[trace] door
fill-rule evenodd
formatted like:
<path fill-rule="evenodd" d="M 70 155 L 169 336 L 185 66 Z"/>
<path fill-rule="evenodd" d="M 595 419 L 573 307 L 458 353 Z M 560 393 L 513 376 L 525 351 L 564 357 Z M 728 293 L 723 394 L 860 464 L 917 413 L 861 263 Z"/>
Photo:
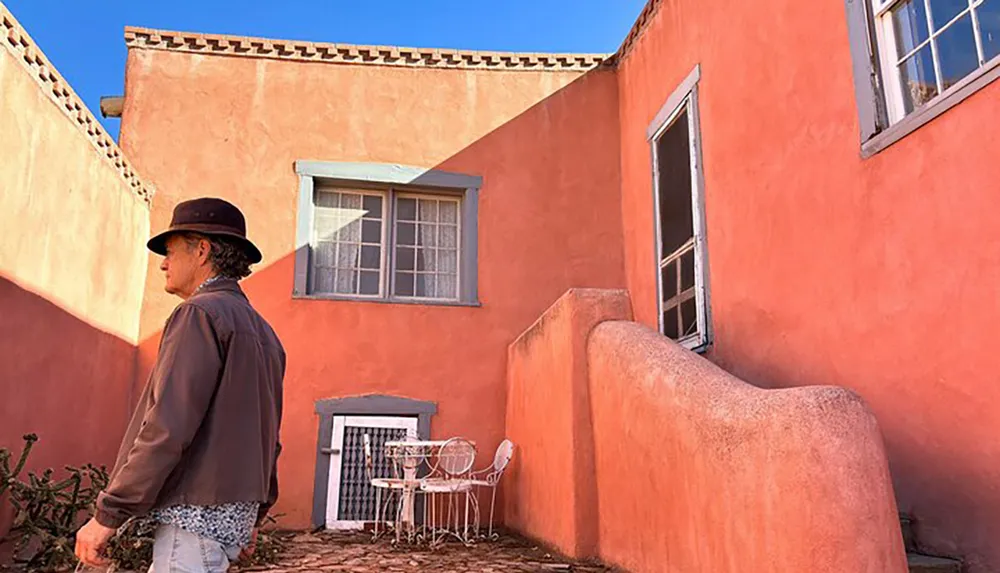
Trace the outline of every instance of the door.
<path fill-rule="evenodd" d="M 365 467 L 363 436 L 368 433 L 371 441 L 374 477 L 391 477 L 391 463 L 384 455 L 384 442 L 402 439 L 408 436 L 417 437 L 417 417 L 343 416 L 336 416 L 333 421 L 326 517 L 326 528 L 331 529 L 359 529 L 375 520 L 376 491 L 370 484 Z"/>

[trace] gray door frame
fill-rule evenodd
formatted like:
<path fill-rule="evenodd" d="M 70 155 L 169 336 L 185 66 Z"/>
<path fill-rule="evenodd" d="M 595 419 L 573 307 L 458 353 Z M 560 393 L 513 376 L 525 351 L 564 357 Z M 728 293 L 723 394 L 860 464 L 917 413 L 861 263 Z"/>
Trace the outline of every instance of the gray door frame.
<path fill-rule="evenodd" d="M 316 401 L 315 410 L 320 417 L 318 436 L 314 483 L 314 495 L 312 515 L 312 525 L 317 528 L 325 526 L 331 451 L 329 445 L 332 439 L 334 420 L 334 416 L 409 416 L 417 418 L 417 430 L 419 439 L 430 439 L 431 417 L 437 413 L 437 403 L 395 396 L 373 394 L 361 396 L 327 399 Z"/>

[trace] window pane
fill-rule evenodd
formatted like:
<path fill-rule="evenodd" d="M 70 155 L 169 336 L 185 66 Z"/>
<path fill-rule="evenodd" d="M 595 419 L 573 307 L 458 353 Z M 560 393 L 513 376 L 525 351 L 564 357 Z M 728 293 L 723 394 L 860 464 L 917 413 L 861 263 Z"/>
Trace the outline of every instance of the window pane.
<path fill-rule="evenodd" d="M 906 114 L 910 113 L 937 95 L 937 90 L 931 49 L 929 45 L 920 50 L 900 66 L 901 86 Z"/>
<path fill-rule="evenodd" d="M 435 285 L 436 283 L 434 275 L 428 274 L 418 274 L 416 280 L 415 295 L 419 297 L 436 297 Z"/>
<path fill-rule="evenodd" d="M 366 212 L 364 217 L 381 219 L 382 215 L 382 198 L 377 196 L 365 196 L 363 200 L 363 208 Z"/>
<path fill-rule="evenodd" d="M 361 240 L 366 243 L 380 244 L 382 236 L 382 227 L 381 222 L 372 220 L 362 220 L 362 231 Z"/>
<path fill-rule="evenodd" d="M 436 259 L 436 251 L 429 249 L 419 249 L 417 252 L 417 271 L 432 271 L 437 270 Z"/>
<path fill-rule="evenodd" d="M 410 273 L 398 272 L 395 275 L 395 294 L 399 296 L 413 296 L 414 292 L 414 274 Z"/>
<path fill-rule="evenodd" d="M 438 246 L 449 249 L 453 249 L 457 248 L 458 238 L 458 229 L 456 226 L 442 225 L 440 229 L 440 239 Z"/>
<path fill-rule="evenodd" d="M 396 254 L 395 266 L 397 270 L 412 271 L 415 267 L 415 253 L 413 248 L 397 247 Z"/>
<path fill-rule="evenodd" d="M 361 220 L 354 220 L 345 224 L 336 235 L 337 239 L 341 241 L 358 242 L 361 240 Z"/>
<path fill-rule="evenodd" d="M 323 208 L 317 207 L 314 220 L 314 235 L 316 240 L 355 240 L 350 236 L 361 228 L 357 215 L 358 211 L 352 211 L 339 208 Z"/>
<path fill-rule="evenodd" d="M 416 233 L 415 224 L 411 223 L 399 223 L 397 226 L 397 244 L 412 246 L 416 244 Z"/>
<path fill-rule="evenodd" d="M 313 249 L 313 265 L 323 267 L 331 267 L 335 265 L 335 243 L 329 242 L 318 242 Z"/>
<path fill-rule="evenodd" d="M 440 221 L 446 223 L 457 223 L 458 211 L 458 206 L 457 202 L 447 201 L 440 204 Z"/>
<path fill-rule="evenodd" d="M 681 256 L 680 262 L 681 270 L 681 286 L 683 292 L 695 286 L 695 279 L 694 275 L 695 267 L 695 260 L 694 249 Z"/>
<path fill-rule="evenodd" d="M 936 40 L 938 49 L 938 55 L 941 68 L 943 87 L 946 89 L 959 81 L 979 67 L 979 61 L 971 15 L 967 14 L 941 33 Z"/>
<path fill-rule="evenodd" d="M 325 293 L 330 293 L 334 292 L 334 272 L 332 268 L 318 268 L 313 270 L 314 292 Z"/>
<path fill-rule="evenodd" d="M 358 265 L 360 250 L 360 245 L 344 243 L 339 243 L 337 246 L 337 267 L 343 269 L 355 269 Z"/>
<path fill-rule="evenodd" d="M 422 246 L 426 246 L 433 247 L 438 245 L 437 237 L 437 224 L 420 224 L 418 227 L 418 244 Z"/>
<path fill-rule="evenodd" d="M 316 190 L 314 193 L 314 204 L 319 207 L 331 208 L 335 208 L 339 206 L 339 193 Z"/>
<path fill-rule="evenodd" d="M 416 221 L 416 200 L 408 198 L 399 198 L 397 201 L 396 216 L 397 220 L 406 221 Z"/>
<path fill-rule="evenodd" d="M 457 278 L 453 275 L 445 275 L 439 274 L 437 277 L 437 284 L 438 296 L 442 298 L 457 298 Z"/>
<path fill-rule="evenodd" d="M 929 0 L 932 18 L 935 31 L 940 30 L 944 27 L 961 12 L 969 8 L 968 0 Z"/>
<path fill-rule="evenodd" d="M 929 38 L 925 4 L 925 0 L 911 0 L 898 4 L 891 12 L 897 47 L 897 58 L 902 58 L 911 52 L 919 45 Z"/>
<path fill-rule="evenodd" d="M 458 297 L 459 279 L 458 227 L 461 217 L 459 201 L 450 198 L 422 196 L 415 198 L 399 197 L 395 199 L 395 251 L 394 276 L 396 282 L 392 293 L 397 296 L 453 299 Z"/>
<path fill-rule="evenodd" d="M 362 198 L 360 194 L 346 193 L 342 194 L 341 203 L 341 208 L 360 211 L 362 206 Z M 363 214 L 359 212 L 355 215 L 360 216 Z"/>
<path fill-rule="evenodd" d="M 675 263 L 672 263 L 661 270 L 662 290 L 664 301 L 668 300 L 678 294 L 677 287 L 677 268 Z"/>
<path fill-rule="evenodd" d="M 382 260 L 384 227 L 382 223 L 385 195 L 378 192 L 326 189 L 314 189 L 314 222 L 312 266 L 310 280 L 313 292 L 349 295 L 380 295 L 383 278 Z"/>
<path fill-rule="evenodd" d="M 1000 0 L 987 0 L 976 9 L 977 15 L 979 22 L 985 59 L 988 61 L 1000 55 Z"/>
<path fill-rule="evenodd" d="M 375 271 L 376 272 L 360 272 L 360 294 L 369 295 L 375 295 L 379 294 L 379 272 Z"/>
<path fill-rule="evenodd" d="M 661 256 L 666 257 L 672 254 L 693 236 L 692 181 L 691 145 L 688 113 L 684 111 L 656 142 L 656 156 L 658 177 L 659 211 L 661 238 Z"/>
<path fill-rule="evenodd" d="M 696 301 L 692 299 L 687 301 L 686 301 L 681 305 L 682 329 L 682 337 L 695 333 L 697 330 L 697 310 Z"/>
<path fill-rule="evenodd" d="M 347 269 L 336 269 L 335 274 L 335 292 L 341 294 L 357 294 L 357 278 L 358 273 L 356 271 Z"/>
<path fill-rule="evenodd" d="M 437 217 L 437 201 L 433 200 L 419 200 L 419 221 L 424 222 L 437 222 L 438 218 Z"/>
<path fill-rule="evenodd" d="M 453 250 L 443 250 L 438 252 L 438 270 L 442 272 L 453 274 L 457 274 L 457 251 Z"/>
<path fill-rule="evenodd" d="M 664 334 L 668 337 L 675 340 L 679 338 L 678 333 L 678 311 L 677 307 L 673 307 L 664 312 L 663 324 L 664 328 Z"/>
<path fill-rule="evenodd" d="M 361 249 L 361 268 L 379 270 L 381 266 L 381 248 L 376 246 L 363 246 Z"/>

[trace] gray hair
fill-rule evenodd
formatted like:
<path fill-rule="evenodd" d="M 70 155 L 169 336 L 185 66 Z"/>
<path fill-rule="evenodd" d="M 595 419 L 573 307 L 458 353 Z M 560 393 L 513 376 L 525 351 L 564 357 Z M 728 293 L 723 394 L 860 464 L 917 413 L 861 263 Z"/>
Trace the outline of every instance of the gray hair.
<path fill-rule="evenodd" d="M 196 233 L 185 233 L 184 238 L 191 249 L 202 239 L 207 240 L 211 246 L 208 258 L 217 276 L 238 280 L 245 278 L 251 274 L 249 256 L 238 241 L 225 236 L 208 236 Z"/>

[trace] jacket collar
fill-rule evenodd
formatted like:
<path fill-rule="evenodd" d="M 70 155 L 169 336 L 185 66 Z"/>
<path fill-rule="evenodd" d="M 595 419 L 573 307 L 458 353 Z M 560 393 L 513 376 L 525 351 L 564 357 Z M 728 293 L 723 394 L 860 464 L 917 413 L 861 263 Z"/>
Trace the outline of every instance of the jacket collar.
<path fill-rule="evenodd" d="M 222 291 L 228 291 L 238 295 L 245 299 L 247 298 L 236 280 L 228 278 L 220 278 L 207 283 L 200 287 L 192 296 L 192 298 L 201 294 Z"/>

